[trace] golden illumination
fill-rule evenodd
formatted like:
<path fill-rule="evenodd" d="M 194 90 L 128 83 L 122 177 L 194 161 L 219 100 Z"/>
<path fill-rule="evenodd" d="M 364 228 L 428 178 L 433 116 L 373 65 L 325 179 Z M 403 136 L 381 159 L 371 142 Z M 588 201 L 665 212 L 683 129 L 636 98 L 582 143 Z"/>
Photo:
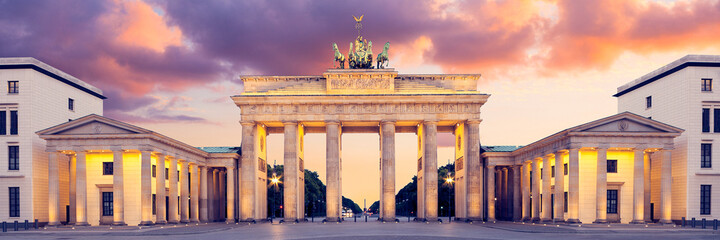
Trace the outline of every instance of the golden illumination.
<path fill-rule="evenodd" d="M 446 183 L 451 184 L 455 181 L 454 180 L 452 177 L 448 177 L 446 178 L 445 179 Z"/>

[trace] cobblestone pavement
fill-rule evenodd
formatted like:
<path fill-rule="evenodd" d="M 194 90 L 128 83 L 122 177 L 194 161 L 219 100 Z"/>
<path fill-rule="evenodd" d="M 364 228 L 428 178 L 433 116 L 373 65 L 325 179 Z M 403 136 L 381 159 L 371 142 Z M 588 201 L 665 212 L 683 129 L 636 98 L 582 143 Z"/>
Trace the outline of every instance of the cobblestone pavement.
<path fill-rule="evenodd" d="M 390 223 L 347 221 L 343 223 L 321 223 L 277 224 L 264 223 L 256 224 L 226 224 L 222 223 L 178 225 L 168 225 L 144 227 L 111 227 L 106 226 L 88 227 L 65 227 L 4 233 L 0 233 L 0 239 L 101 239 L 105 240 L 118 239 L 201 239 L 215 240 L 224 239 L 336 239 L 341 238 L 345 240 L 366 239 L 498 239 L 550 239 L 554 240 L 571 239 L 705 239 L 720 240 L 720 230 L 683 228 L 670 226 L 652 225 L 629 225 L 625 224 L 609 225 L 561 225 L 527 224 L 507 222 L 489 223 L 429 223 L 410 222 Z"/>

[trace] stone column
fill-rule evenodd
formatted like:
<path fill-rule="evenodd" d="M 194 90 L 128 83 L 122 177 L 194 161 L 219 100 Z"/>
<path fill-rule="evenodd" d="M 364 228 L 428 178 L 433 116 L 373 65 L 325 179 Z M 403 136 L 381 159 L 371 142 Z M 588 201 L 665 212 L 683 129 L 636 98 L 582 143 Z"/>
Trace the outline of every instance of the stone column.
<path fill-rule="evenodd" d="M 252 221 L 255 217 L 255 210 L 256 204 L 255 200 L 256 196 L 255 195 L 257 167 L 257 162 L 255 150 L 255 138 L 256 126 L 255 122 L 249 121 L 242 121 L 242 150 L 241 167 L 242 174 L 240 174 L 241 178 L 240 189 L 241 189 L 240 204 L 240 219 L 243 221 Z"/>
<path fill-rule="evenodd" d="M 59 184 L 60 180 L 59 173 L 59 157 L 60 153 L 53 151 L 48 153 L 48 203 L 49 201 L 48 209 L 48 213 L 49 219 L 48 226 L 57 226 L 61 224 L 60 219 L 60 191 Z"/>
<path fill-rule="evenodd" d="M 69 181 L 69 198 L 70 212 L 68 213 L 70 217 L 70 222 L 67 224 L 71 225 L 75 224 L 77 215 L 76 214 L 76 176 L 76 165 L 77 167 L 76 159 L 74 154 L 66 154 L 70 162 L 69 169 L 70 180 Z"/>
<path fill-rule="evenodd" d="M 298 137 L 298 122 L 283 122 L 284 126 L 284 185 L 283 198 L 284 202 L 283 205 L 284 221 L 289 222 L 294 221 L 298 218 L 297 214 L 298 188 L 298 151 L 297 153 L 298 147 L 297 143 Z"/>
<path fill-rule="evenodd" d="M 180 199 L 180 223 L 189 223 L 189 183 L 188 178 L 189 166 L 187 160 L 183 159 L 181 163 L 180 184 L 180 192 L 181 190 Z"/>
<path fill-rule="evenodd" d="M 191 174 L 191 179 L 190 177 L 191 182 L 190 195 L 191 202 L 190 209 L 190 222 L 195 222 L 195 223 L 199 222 L 199 189 L 201 185 L 199 183 L 198 164 L 194 163 L 189 165 Z"/>
<path fill-rule="evenodd" d="M 551 214 L 552 204 L 551 197 L 552 194 L 551 189 L 551 161 L 548 156 L 544 156 L 543 159 L 542 179 L 542 215 L 541 222 L 548 222 L 552 221 Z"/>
<path fill-rule="evenodd" d="M 522 221 L 531 221 L 530 200 L 530 164 L 523 162 L 522 169 Z"/>
<path fill-rule="evenodd" d="M 219 220 L 220 218 L 219 212 L 222 207 L 220 203 L 219 204 L 220 188 L 220 170 L 216 169 L 213 169 L 212 180 L 212 189 L 213 187 L 212 196 L 212 205 L 211 209 L 212 209 L 211 221 L 214 222 Z"/>
<path fill-rule="evenodd" d="M 425 164 L 424 168 L 425 178 L 425 219 L 429 221 L 436 221 L 438 217 L 438 189 L 437 156 L 437 121 L 425 121 L 423 124 L 425 128 L 425 146 L 424 150 Z"/>
<path fill-rule="evenodd" d="M 565 195 L 564 182 L 564 162 L 562 157 L 563 153 L 559 151 L 555 153 L 555 174 L 554 209 L 554 222 L 565 222 L 564 213 L 564 200 Z"/>
<path fill-rule="evenodd" d="M 396 212 L 395 205 L 395 142 L 395 123 L 391 121 L 385 121 L 381 122 L 382 168 L 382 195 L 383 209 L 381 219 L 381 221 L 394 221 Z"/>
<path fill-rule="evenodd" d="M 111 152 L 113 152 L 113 221 L 112 225 L 122 226 L 126 225 L 124 221 L 124 177 L 123 168 L 123 150 L 119 149 L 115 149 Z"/>
<path fill-rule="evenodd" d="M 501 212 L 503 216 L 501 216 L 505 219 L 509 216 L 510 206 L 510 190 L 509 185 L 510 187 L 509 168 L 507 167 L 503 167 L 500 172 L 502 176 L 500 180 L 501 182 L 500 187 L 501 185 L 501 208 L 502 206 Z"/>
<path fill-rule="evenodd" d="M 513 175 L 512 176 L 512 187 L 513 191 L 512 195 L 513 217 L 513 221 L 520 221 L 522 218 L 522 213 L 521 184 L 520 176 L 521 174 L 521 166 L 517 165 L 514 165 L 512 171 Z"/>
<path fill-rule="evenodd" d="M 671 149 L 664 149 L 660 151 L 662 155 L 661 164 L 661 174 L 660 205 L 660 223 L 667 224 L 671 224 L 672 222 L 671 216 L 672 212 L 671 197 L 672 185 L 671 187 L 672 179 L 672 165 L 671 158 L 672 154 Z"/>
<path fill-rule="evenodd" d="M 645 199 L 644 206 L 644 218 L 646 222 L 652 222 L 651 215 L 650 207 L 651 199 L 651 161 L 650 157 L 651 153 L 645 153 L 644 156 L 644 201 Z"/>
<path fill-rule="evenodd" d="M 479 124 L 481 120 L 467 120 L 468 133 L 467 137 L 468 141 L 468 154 L 465 156 L 466 162 L 467 192 L 467 218 L 471 220 L 482 220 L 483 214 L 483 167 L 480 158 Z"/>
<path fill-rule="evenodd" d="M 339 210 L 341 207 L 341 203 L 339 202 L 340 190 L 340 126 L 339 122 L 329 121 L 331 122 L 326 122 L 326 177 L 327 181 L 326 194 L 326 219 L 329 221 L 338 221 L 340 216 Z"/>
<path fill-rule="evenodd" d="M 598 147 L 597 150 L 597 174 L 596 197 L 596 219 L 594 223 L 607 223 L 607 148 Z"/>
<path fill-rule="evenodd" d="M 645 159 L 644 158 L 644 149 L 639 147 L 634 149 L 634 162 L 633 185 L 633 219 L 630 223 L 641 224 L 645 223 L 644 205 L 645 201 L 644 199 L 645 195 L 644 184 L 645 179 L 644 174 L 645 173 L 644 166 Z"/>
<path fill-rule="evenodd" d="M 165 183 L 166 179 L 165 164 L 165 155 L 158 153 L 156 156 L 156 220 L 155 224 L 163 224 L 167 223 L 166 218 L 166 196 Z"/>
<path fill-rule="evenodd" d="M 87 185 L 86 162 L 86 150 L 76 150 L 76 221 L 75 225 L 80 226 L 88 226 L 87 217 Z"/>
<path fill-rule="evenodd" d="M 235 180 L 234 171 L 234 166 L 230 165 L 226 167 L 227 171 L 226 172 L 226 189 L 227 201 L 226 199 L 227 207 L 227 214 L 226 223 L 235 223 L 235 198 L 234 200 L 235 192 L 234 178 Z"/>
<path fill-rule="evenodd" d="M 532 159 L 532 172 L 531 176 L 532 180 L 532 217 L 531 221 L 536 222 L 540 222 L 540 184 L 541 180 L 539 174 L 540 176 L 539 165 L 539 159 Z"/>
<path fill-rule="evenodd" d="M 206 166 L 198 166 L 199 174 L 199 182 L 200 180 L 199 186 L 200 194 L 199 198 L 200 202 L 199 215 L 199 222 L 208 222 L 208 190 L 207 171 L 208 171 Z"/>
<path fill-rule="evenodd" d="M 568 223 L 580 223 L 579 218 L 579 193 L 580 189 L 579 174 L 579 148 L 569 148 L 568 175 L 569 175 L 568 180 L 569 180 L 568 187 L 569 187 L 568 192 Z"/>
<path fill-rule="evenodd" d="M 151 151 L 143 150 L 141 153 L 141 184 L 140 188 L 141 196 L 141 221 L 139 225 L 144 226 L 151 225 L 153 224 L 152 217 L 152 168 Z"/>
<path fill-rule="evenodd" d="M 170 160 L 169 171 L 168 169 L 169 175 L 169 193 L 168 210 L 167 208 L 168 214 L 168 223 L 172 224 L 176 224 L 179 222 L 178 219 L 178 173 L 177 167 L 178 161 L 177 157 L 171 157 Z"/>
<path fill-rule="evenodd" d="M 495 169 L 495 165 L 487 165 L 487 203 L 488 201 L 487 210 L 487 221 L 496 221 L 495 210 L 496 206 L 495 191 L 496 187 L 495 180 L 496 173 Z"/>

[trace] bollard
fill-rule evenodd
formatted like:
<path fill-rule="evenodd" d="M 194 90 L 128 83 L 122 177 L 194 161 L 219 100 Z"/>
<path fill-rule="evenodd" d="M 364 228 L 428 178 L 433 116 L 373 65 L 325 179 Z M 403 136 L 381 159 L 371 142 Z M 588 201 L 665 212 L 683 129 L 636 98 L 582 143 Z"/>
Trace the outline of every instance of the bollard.
<path fill-rule="evenodd" d="M 25 220 L 24 225 L 24 230 L 29 230 L 29 221 L 27 220 Z"/>
<path fill-rule="evenodd" d="M 38 229 L 39 227 L 38 223 L 38 219 L 34 219 L 34 229 Z"/>
<path fill-rule="evenodd" d="M 367 214 L 366 216 L 365 214 L 365 222 L 367 222 L 368 218 Z"/>
<path fill-rule="evenodd" d="M 4 220 L 2 223 L 2 232 L 7 232 L 7 226 L 6 226 L 7 224 Z"/>
<path fill-rule="evenodd" d="M 14 231 L 18 231 L 19 230 L 19 226 L 18 221 L 14 221 Z"/>
<path fill-rule="evenodd" d="M 357 221 L 356 215 L 353 215 L 354 219 L 354 222 L 358 222 Z"/>
<path fill-rule="evenodd" d="M 695 218 L 692 218 L 691 221 L 691 227 L 693 228 L 697 227 L 696 226 Z"/>
<path fill-rule="evenodd" d="M 686 221 L 685 217 L 682 217 L 681 220 L 681 225 L 682 227 L 686 227 Z"/>
<path fill-rule="evenodd" d="M 718 230 L 718 220 L 716 219 L 714 219 L 713 224 L 713 230 Z"/>
<path fill-rule="evenodd" d="M 704 218 L 700 221 L 703 221 L 701 223 L 702 229 L 706 229 L 706 219 Z"/>

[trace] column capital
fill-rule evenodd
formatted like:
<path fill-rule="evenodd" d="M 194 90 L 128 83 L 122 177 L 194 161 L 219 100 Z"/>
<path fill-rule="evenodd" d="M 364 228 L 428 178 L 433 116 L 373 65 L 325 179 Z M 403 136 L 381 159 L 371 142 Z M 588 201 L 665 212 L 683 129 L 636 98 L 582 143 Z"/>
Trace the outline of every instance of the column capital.
<path fill-rule="evenodd" d="M 396 120 L 381 120 L 380 123 L 381 125 L 390 124 L 394 125 L 396 122 Z"/>
<path fill-rule="evenodd" d="M 467 122 L 469 124 L 480 124 L 482 121 L 482 119 L 468 119 Z"/>
<path fill-rule="evenodd" d="M 639 151 L 637 150 L 644 151 L 648 148 L 647 145 L 641 144 L 642 145 L 638 145 L 634 147 L 633 146 L 633 151 Z"/>
<path fill-rule="evenodd" d="M 117 145 L 115 146 L 110 146 L 108 149 L 114 152 L 121 151 L 122 151 L 125 149 L 121 146 L 117 146 Z"/>
<path fill-rule="evenodd" d="M 606 149 L 610 148 L 610 144 L 608 143 L 601 143 L 596 147 L 594 148 L 597 150 L 602 150 L 600 149 L 608 150 Z"/>
<path fill-rule="evenodd" d="M 495 168 L 497 166 L 494 164 L 488 164 L 486 167 L 489 169 Z"/>
<path fill-rule="evenodd" d="M 256 122 L 254 121 L 242 120 L 238 122 L 243 126 L 252 126 L 256 124 Z"/>
<path fill-rule="evenodd" d="M 436 120 L 424 120 L 423 119 L 422 124 L 427 125 L 437 125 L 438 123 L 438 121 Z"/>
<path fill-rule="evenodd" d="M 325 123 L 327 125 L 340 125 L 340 121 L 338 120 L 326 120 Z"/>
<path fill-rule="evenodd" d="M 298 125 L 298 121 L 292 120 L 286 120 L 282 121 L 282 123 L 284 126 L 293 125 Z"/>

